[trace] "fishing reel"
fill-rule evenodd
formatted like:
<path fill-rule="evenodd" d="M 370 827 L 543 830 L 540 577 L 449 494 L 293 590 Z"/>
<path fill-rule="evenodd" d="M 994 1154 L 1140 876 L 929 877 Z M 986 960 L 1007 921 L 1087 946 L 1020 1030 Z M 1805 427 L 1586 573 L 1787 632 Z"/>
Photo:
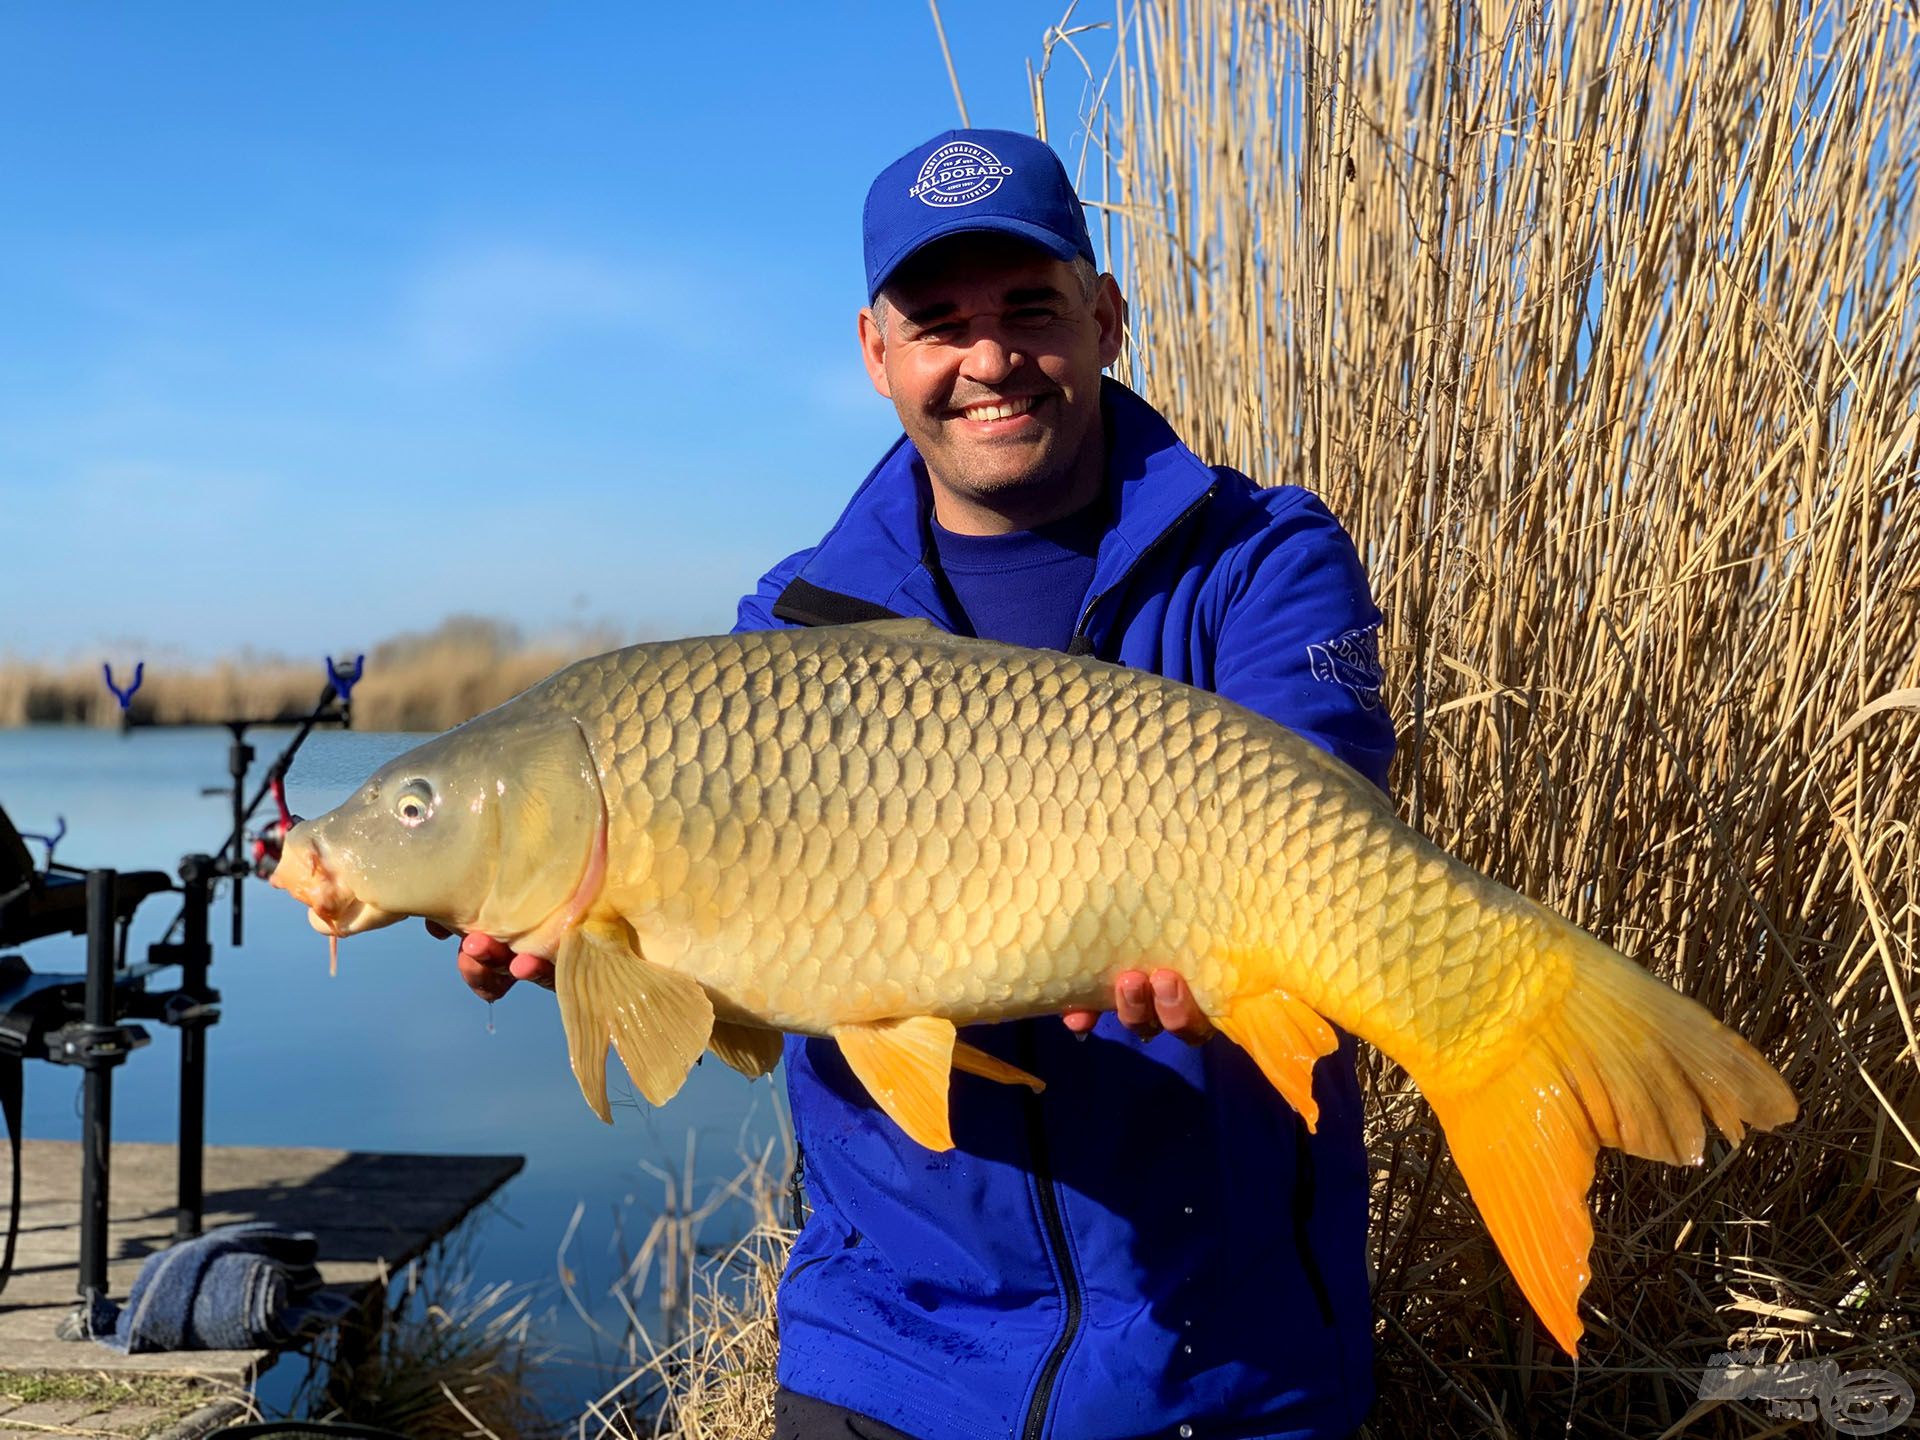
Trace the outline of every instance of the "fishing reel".
<path fill-rule="evenodd" d="M 279 863 L 287 834 L 302 818 L 291 813 L 285 797 L 284 772 L 277 767 L 269 775 L 269 788 L 278 813 L 257 830 L 248 833 L 252 873 L 261 880 L 270 879 Z"/>

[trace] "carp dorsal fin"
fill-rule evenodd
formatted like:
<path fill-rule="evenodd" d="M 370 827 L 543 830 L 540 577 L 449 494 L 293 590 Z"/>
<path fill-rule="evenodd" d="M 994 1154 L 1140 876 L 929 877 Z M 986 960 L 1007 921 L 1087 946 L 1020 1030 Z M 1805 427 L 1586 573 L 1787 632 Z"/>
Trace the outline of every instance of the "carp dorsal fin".
<path fill-rule="evenodd" d="M 1025 1085 L 1037 1094 L 1045 1090 L 1045 1082 L 1028 1072 L 999 1059 L 963 1041 L 955 1040 L 952 1062 L 954 1070 L 970 1073 L 1000 1083 Z"/>
<path fill-rule="evenodd" d="M 780 1031 L 716 1020 L 707 1043 L 710 1050 L 730 1067 L 751 1079 L 765 1075 L 775 1068 L 782 1056 L 784 1039 Z"/>
<path fill-rule="evenodd" d="M 1214 1025 L 1253 1057 L 1265 1076 L 1301 1116 L 1311 1132 L 1317 1126 L 1318 1108 L 1313 1095 L 1312 1074 L 1316 1060 L 1338 1048 L 1337 1035 L 1314 1009 L 1281 990 L 1238 1000 L 1225 1013 L 1212 1017 Z"/>
<path fill-rule="evenodd" d="M 953 1148 L 948 1113 L 949 1078 L 954 1061 L 955 1029 L 951 1022 L 928 1015 L 902 1019 L 838 1025 L 830 1030 L 845 1059 L 875 1102 L 907 1135 L 930 1150 L 945 1151 Z"/>
<path fill-rule="evenodd" d="M 895 617 L 890 618 L 850 622 L 846 628 L 859 630 L 876 636 L 910 640 L 925 640 L 952 637 L 924 617 Z"/>
<path fill-rule="evenodd" d="M 714 1011 L 705 990 L 696 980 L 644 960 L 627 928 L 592 923 L 572 929 L 561 941 L 555 957 L 555 983 L 573 1071 L 585 1099 L 604 1122 L 612 1123 L 604 1073 L 609 1042 L 614 1046 L 637 1089 L 652 1104 L 661 1105 L 674 1096 L 711 1038 Z"/>

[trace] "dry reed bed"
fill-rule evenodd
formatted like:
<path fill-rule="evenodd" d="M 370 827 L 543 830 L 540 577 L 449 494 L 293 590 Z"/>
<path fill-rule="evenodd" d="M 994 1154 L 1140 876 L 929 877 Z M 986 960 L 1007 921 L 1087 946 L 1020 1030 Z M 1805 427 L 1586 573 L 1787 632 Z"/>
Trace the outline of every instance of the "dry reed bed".
<path fill-rule="evenodd" d="M 1732 1344 L 1920 1375 L 1920 1052 L 1915 1043 L 1920 844 L 1913 825 L 1920 710 L 1920 50 L 1909 9 L 1602 0 L 1582 6 L 1335 0 L 1305 8 L 1208 0 L 1144 0 L 1119 7 L 1120 67 L 1090 78 L 1090 176 L 1133 313 L 1128 374 L 1203 454 L 1326 495 L 1355 537 L 1375 579 L 1402 751 L 1394 781 L 1406 817 L 1460 856 L 1575 918 L 1728 1018 L 1779 1063 L 1805 1102 L 1800 1122 L 1690 1171 L 1603 1156 L 1588 1334 L 1578 1373 L 1553 1347 L 1507 1282 L 1424 1105 L 1391 1065 L 1369 1074 L 1381 1384 L 1373 1436 L 1729 1436 L 1779 1433 L 1753 1405 L 1694 1406 L 1701 1367 Z M 772 1350 L 770 1261 L 759 1251 L 745 1273 L 716 1274 L 662 1434 L 763 1434 Z"/>
<path fill-rule="evenodd" d="M 1701 1366 L 1737 1332 L 1779 1358 L 1816 1354 L 1919 1373 L 1920 1057 L 1915 1048 L 1920 668 L 1920 54 L 1911 11 L 1891 4 L 1677 5 L 1611 0 L 1579 6 L 1335 0 L 1309 7 L 1152 0 L 1122 13 L 1125 66 L 1097 123 L 1111 232 L 1133 304 L 1130 375 L 1203 453 L 1323 494 L 1346 521 L 1375 577 L 1402 751 L 1394 782 L 1405 816 L 1455 853 L 1605 936 L 1734 1023 L 1781 1066 L 1805 1102 L 1799 1124 L 1690 1172 L 1617 1157 L 1602 1160 L 1585 1363 L 1577 1378 L 1505 1282 L 1426 1110 L 1392 1066 L 1374 1066 L 1371 1108 L 1382 1376 L 1376 1434 L 1661 1434 L 1687 1414 Z M 1735 1405 L 1687 1424 L 1685 1435 L 1750 1434 L 1755 1411 Z"/>
<path fill-rule="evenodd" d="M 430 633 L 400 636 L 377 645 L 367 656 L 364 678 L 352 691 L 355 727 L 373 731 L 439 731 L 457 724 L 516 695 L 571 660 L 613 647 L 614 638 L 596 633 L 527 646 L 510 626 L 474 617 L 452 617 Z M 276 658 L 257 661 L 225 661 L 199 666 L 150 664 L 130 710 L 139 722 L 166 724 L 217 723 L 230 717 L 301 718 L 319 701 L 326 675 L 318 659 L 302 666 Z M 96 664 L 53 665 L 0 661 L 0 727 L 34 724 L 118 725 L 120 711 Z M 125 686 L 131 671 L 121 666 L 113 678 Z"/>

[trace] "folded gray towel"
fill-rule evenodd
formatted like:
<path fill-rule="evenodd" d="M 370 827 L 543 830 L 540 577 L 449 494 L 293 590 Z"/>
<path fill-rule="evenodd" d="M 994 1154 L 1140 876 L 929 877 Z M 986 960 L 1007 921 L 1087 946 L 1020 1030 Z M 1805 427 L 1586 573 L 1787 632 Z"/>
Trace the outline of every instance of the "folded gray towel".
<path fill-rule="evenodd" d="M 339 1321 L 352 1307 L 347 1297 L 321 1289 L 315 1236 L 256 1222 L 219 1227 L 148 1257 L 118 1315 L 101 1315 L 93 1321 L 94 1338 L 114 1349 L 135 1353 L 209 1349 L 249 1349 L 282 1345 L 308 1332 Z"/>

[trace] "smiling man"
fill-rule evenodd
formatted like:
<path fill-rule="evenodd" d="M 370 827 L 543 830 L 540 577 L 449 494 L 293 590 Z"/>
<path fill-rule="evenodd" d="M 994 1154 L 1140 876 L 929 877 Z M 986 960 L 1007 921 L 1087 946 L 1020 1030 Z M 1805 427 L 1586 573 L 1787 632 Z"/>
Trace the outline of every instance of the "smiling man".
<path fill-rule="evenodd" d="M 1177 974 L 1121 975 L 1113 1011 L 976 1028 L 968 1041 L 1046 1079 L 1044 1094 L 956 1075 L 951 1094 L 954 1151 L 935 1155 L 910 1140 L 876 1108 L 830 1041 L 788 1037 L 785 1069 L 810 1210 L 780 1288 L 779 1436 L 1120 1440 L 1156 1436 L 1346 1440 L 1371 1402 L 1371 1319 L 1365 1260 L 1367 1174 L 1351 1039 L 1316 1068 L 1319 1129 L 1312 1137 L 1243 1051 L 1210 1033 Z M 1378 615 L 1350 540 L 1315 497 L 1203 464 L 1141 398 L 1102 375 L 1122 349 L 1127 308 L 1114 278 L 1097 270 L 1083 211 L 1057 158 L 1043 143 L 1006 131 L 956 131 L 919 145 L 874 181 L 864 215 L 868 307 L 858 317 L 863 361 L 905 430 L 822 541 L 776 565 L 739 607 L 740 629 L 922 617 L 954 632 L 1096 656 L 1211 689 L 1289 726 L 1383 785 L 1394 743 L 1373 658 Z M 471 986 L 491 998 L 518 978 L 549 979 L 544 963 L 469 936 L 460 961 Z"/>

